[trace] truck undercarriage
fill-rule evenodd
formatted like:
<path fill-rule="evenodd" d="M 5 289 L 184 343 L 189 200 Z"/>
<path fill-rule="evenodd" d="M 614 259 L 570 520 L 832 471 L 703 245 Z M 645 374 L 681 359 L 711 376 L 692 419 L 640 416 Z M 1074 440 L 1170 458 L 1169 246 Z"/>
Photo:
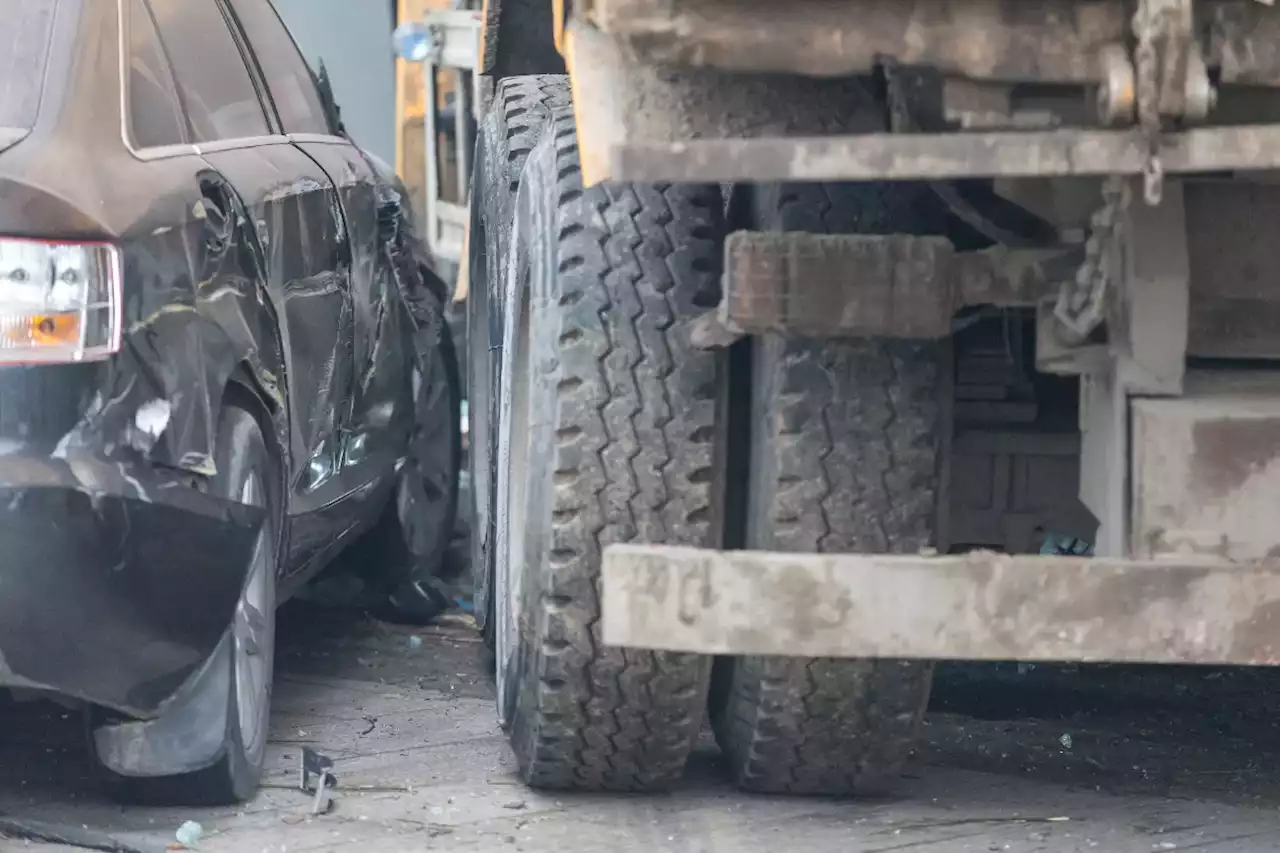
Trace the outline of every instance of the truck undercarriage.
<path fill-rule="evenodd" d="M 488 0 L 475 87 L 482 122 L 471 206 L 468 295 L 477 572 L 486 573 L 503 714 L 528 782 L 552 787 L 663 788 L 677 779 L 705 708 L 739 783 L 750 790 L 831 793 L 876 791 L 889 784 L 908 752 L 937 658 L 1274 664 L 1280 661 L 1280 531 L 1271 519 L 1280 493 L 1280 241 L 1268 238 L 1280 206 L 1280 12 L 1251 0 L 947 0 L 577 0 L 571 4 Z M 1058 537 L 1090 543 L 1089 556 L 1053 552 Z M 549 32 L 555 49 L 522 33 Z"/>

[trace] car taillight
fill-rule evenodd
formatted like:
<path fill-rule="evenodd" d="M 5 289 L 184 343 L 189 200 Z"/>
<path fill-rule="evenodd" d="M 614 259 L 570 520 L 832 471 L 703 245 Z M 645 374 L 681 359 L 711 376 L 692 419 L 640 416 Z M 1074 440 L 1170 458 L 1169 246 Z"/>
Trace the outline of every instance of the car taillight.
<path fill-rule="evenodd" d="M 0 364 L 63 363 L 103 359 L 120 350 L 121 335 L 122 271 L 119 250 L 110 244 L 51 242 L 0 237 Z"/>

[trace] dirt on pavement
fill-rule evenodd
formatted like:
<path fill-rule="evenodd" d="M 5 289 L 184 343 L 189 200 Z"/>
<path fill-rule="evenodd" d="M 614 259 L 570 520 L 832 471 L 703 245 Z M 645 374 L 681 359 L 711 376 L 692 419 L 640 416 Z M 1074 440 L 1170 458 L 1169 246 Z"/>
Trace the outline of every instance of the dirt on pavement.
<path fill-rule="evenodd" d="M 375 621 L 359 611 L 296 601 L 282 610 L 273 724 L 265 789 L 244 807 L 211 810 L 122 807 L 102 798 L 89 776 L 79 713 L 42 702 L 0 704 L 0 815 L 104 832 L 144 850 L 165 850 L 184 820 L 202 824 L 201 852 L 500 850 L 584 853 L 622 850 L 667 851 L 1018 851 L 1134 853 L 1165 850 L 1272 851 L 1280 834 L 1280 772 L 1274 760 L 1280 740 L 1272 705 L 1280 691 L 1277 671 L 1123 666 L 1071 667 L 954 664 L 941 667 L 922 747 L 893 799 L 860 802 L 747 796 L 727 784 L 713 741 L 707 736 L 692 759 L 682 789 L 663 797 L 539 794 L 522 787 L 494 715 L 485 653 L 466 617 L 458 615 L 431 629 L 399 629 Z M 311 818 L 308 797 L 293 788 L 303 745 L 333 758 L 340 783 L 331 813 Z M 0 838 L 0 850 L 63 851 L 71 847 Z"/>

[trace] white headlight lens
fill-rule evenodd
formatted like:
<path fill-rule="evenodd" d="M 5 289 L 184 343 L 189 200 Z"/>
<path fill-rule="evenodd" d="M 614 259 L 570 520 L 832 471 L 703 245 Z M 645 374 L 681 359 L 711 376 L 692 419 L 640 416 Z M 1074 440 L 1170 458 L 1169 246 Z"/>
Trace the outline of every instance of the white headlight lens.
<path fill-rule="evenodd" d="M 121 330 L 121 261 L 116 247 L 100 243 L 73 244 L 21 239 L 0 238 L 0 364 L 63 363 L 102 359 L 120 350 Z"/>

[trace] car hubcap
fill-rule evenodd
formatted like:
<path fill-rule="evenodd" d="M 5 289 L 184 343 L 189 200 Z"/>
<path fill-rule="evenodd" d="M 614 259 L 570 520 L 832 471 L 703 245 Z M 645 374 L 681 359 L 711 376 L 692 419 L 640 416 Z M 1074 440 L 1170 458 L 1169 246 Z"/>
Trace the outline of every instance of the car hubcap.
<path fill-rule="evenodd" d="M 266 711 L 270 694 L 274 646 L 274 604 L 271 593 L 274 585 L 275 545 L 273 519 L 269 517 L 264 521 L 253 550 L 247 581 L 235 614 L 233 627 L 237 708 L 239 725 L 246 756 L 251 764 L 256 764 L 264 752 L 266 737 Z M 261 475 L 256 471 L 249 474 L 241 489 L 240 502 L 257 507 L 266 507 L 266 495 Z"/>

